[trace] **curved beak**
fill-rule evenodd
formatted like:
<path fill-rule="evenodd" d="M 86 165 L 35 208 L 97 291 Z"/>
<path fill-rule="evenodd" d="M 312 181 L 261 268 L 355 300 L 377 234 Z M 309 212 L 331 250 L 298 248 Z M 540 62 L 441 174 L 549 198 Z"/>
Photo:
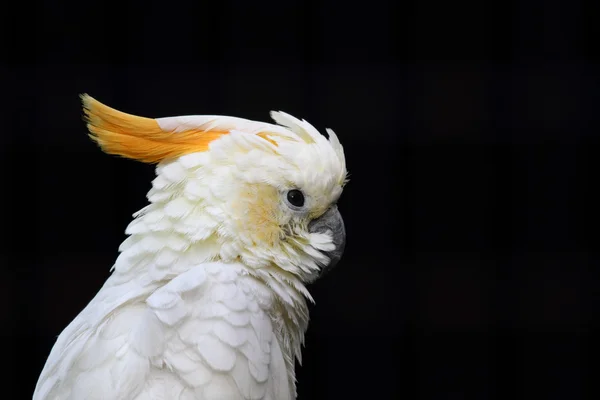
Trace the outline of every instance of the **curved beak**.
<path fill-rule="evenodd" d="M 333 205 L 323 214 L 309 223 L 308 230 L 312 233 L 324 233 L 329 231 L 332 236 L 332 240 L 335 247 L 332 251 L 323 252 L 329 257 L 330 261 L 329 264 L 322 269 L 320 275 L 321 276 L 330 271 L 335 267 L 341 258 L 345 248 L 346 238 L 345 226 L 341 215 L 336 205 Z"/>

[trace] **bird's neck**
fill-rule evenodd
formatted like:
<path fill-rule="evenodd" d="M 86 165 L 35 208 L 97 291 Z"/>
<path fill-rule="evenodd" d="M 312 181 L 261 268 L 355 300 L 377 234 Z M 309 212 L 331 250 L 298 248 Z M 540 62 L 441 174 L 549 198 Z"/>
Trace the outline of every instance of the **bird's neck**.
<path fill-rule="evenodd" d="M 116 282 L 134 279 L 140 281 L 141 285 L 161 285 L 195 267 L 204 263 L 218 261 L 225 263 L 240 263 L 240 259 L 229 260 L 223 258 L 224 248 L 228 246 L 227 242 L 213 232 L 209 235 L 202 235 L 198 226 L 174 217 L 174 211 L 166 209 L 165 205 L 158 203 L 152 203 L 138 213 L 126 231 L 130 235 L 120 246 L 120 254 L 113 268 L 114 272 L 111 281 Z M 271 316 L 285 354 L 289 355 L 288 363 L 292 373 L 295 359 L 301 360 L 301 349 L 308 324 L 308 308 L 306 299 L 313 300 L 300 278 L 281 269 L 273 264 L 259 267 L 244 266 L 246 273 L 255 277 L 271 289 L 274 299 Z"/>

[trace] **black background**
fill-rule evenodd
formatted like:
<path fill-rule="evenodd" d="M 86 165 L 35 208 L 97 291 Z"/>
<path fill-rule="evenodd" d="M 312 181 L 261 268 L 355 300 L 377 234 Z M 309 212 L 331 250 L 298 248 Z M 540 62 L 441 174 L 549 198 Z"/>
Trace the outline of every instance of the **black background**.
<path fill-rule="evenodd" d="M 598 23 L 592 2 L 525 0 L 517 2 L 444 2 L 231 1 L 21 2 L 2 6 L 0 150 L 2 222 L 0 300 L 3 378 L 12 398 L 29 398 L 56 336 L 93 296 L 107 277 L 131 214 L 144 206 L 154 167 L 105 155 L 86 137 L 78 95 L 86 91 L 104 103 L 130 113 L 152 117 L 192 114 L 223 114 L 268 121 L 268 110 L 279 109 L 308 120 L 321 130 L 332 127 L 344 145 L 351 178 L 340 203 L 348 230 L 348 248 L 337 270 L 310 288 L 316 300 L 299 377 L 299 399 L 572 399 L 597 398 L 593 333 L 598 333 L 598 180 L 600 71 L 596 38 Z"/>

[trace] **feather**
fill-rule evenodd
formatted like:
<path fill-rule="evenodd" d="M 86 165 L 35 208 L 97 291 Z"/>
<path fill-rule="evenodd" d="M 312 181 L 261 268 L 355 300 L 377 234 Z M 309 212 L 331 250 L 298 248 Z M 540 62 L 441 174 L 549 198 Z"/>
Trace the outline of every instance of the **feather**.
<path fill-rule="evenodd" d="M 230 324 L 235 327 L 240 327 L 248 325 L 250 322 L 250 314 L 247 312 L 239 312 L 233 311 L 223 316 L 224 320 Z"/>
<path fill-rule="evenodd" d="M 164 209 L 167 216 L 174 219 L 183 219 L 192 213 L 196 205 L 184 197 L 177 197 L 166 204 Z"/>
<path fill-rule="evenodd" d="M 198 398 L 208 400 L 244 400 L 235 386 L 232 386 L 230 381 L 224 376 L 215 376 L 215 378 L 210 381 L 202 391 L 203 395 L 198 396 Z"/>
<path fill-rule="evenodd" d="M 221 372 L 230 371 L 234 366 L 236 358 L 236 352 L 230 347 L 210 336 L 206 335 L 200 337 L 197 344 L 197 349 L 199 353 L 211 368 Z"/>
<path fill-rule="evenodd" d="M 223 320 L 219 320 L 212 324 L 212 331 L 217 338 L 222 342 L 232 347 L 238 347 L 247 341 L 250 334 L 246 329 L 233 326 L 227 322 Z"/>
<path fill-rule="evenodd" d="M 232 374 L 238 389 L 242 394 L 244 399 L 253 400 L 260 400 L 264 399 L 267 391 L 267 385 L 262 382 L 258 382 L 252 375 L 248 373 L 250 367 L 247 359 L 242 358 L 238 363 L 237 361 Z"/>

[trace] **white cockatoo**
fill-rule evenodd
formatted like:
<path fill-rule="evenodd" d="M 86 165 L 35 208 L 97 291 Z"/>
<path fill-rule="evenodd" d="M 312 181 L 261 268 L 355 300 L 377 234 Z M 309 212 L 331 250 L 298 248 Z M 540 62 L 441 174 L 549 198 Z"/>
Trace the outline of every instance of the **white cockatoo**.
<path fill-rule="evenodd" d="M 348 177 L 343 149 L 334 132 L 328 129 L 329 140 L 308 123 L 280 111 L 270 114 L 278 125 L 222 116 L 185 116 L 153 119 L 130 115 L 108 107 L 88 95 L 81 96 L 91 136 L 106 153 L 158 164 L 148 199 L 150 204 L 135 214 L 108 280 L 87 306 L 65 329 L 56 340 L 35 389 L 33 400 L 91 399 L 116 400 L 175 399 L 188 400 L 287 400 L 296 398 L 295 361 L 301 361 L 301 348 L 308 323 L 307 299 L 313 301 L 305 287 L 340 260 L 345 242 L 345 227 L 336 205 Z"/>

